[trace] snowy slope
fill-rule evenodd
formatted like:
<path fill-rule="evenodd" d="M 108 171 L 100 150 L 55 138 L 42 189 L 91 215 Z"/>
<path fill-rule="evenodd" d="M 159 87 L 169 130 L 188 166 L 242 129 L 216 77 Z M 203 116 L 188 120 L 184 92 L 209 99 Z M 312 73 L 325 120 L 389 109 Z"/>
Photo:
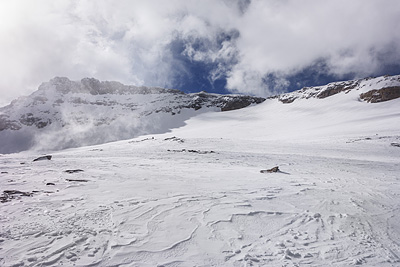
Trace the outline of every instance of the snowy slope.
<path fill-rule="evenodd" d="M 32 149 L 40 150 L 47 149 L 55 150 L 127 139 L 145 134 L 166 132 L 172 128 L 184 125 L 184 120 L 203 112 L 232 110 L 263 102 L 263 98 L 246 96 L 209 94 L 204 92 L 191 94 L 186 94 L 178 90 L 149 87 L 128 86 L 117 82 L 101 82 L 92 78 L 85 78 L 80 81 L 72 81 L 67 78 L 57 77 L 50 81 L 42 84 L 37 91 L 27 97 L 19 98 L 6 107 L 0 108 L 0 153 L 9 153 Z"/>
<path fill-rule="evenodd" d="M 190 127 L 185 127 L 178 133 L 183 136 L 191 136 L 195 135 L 207 137 L 215 137 L 215 132 L 219 137 L 261 140 L 282 140 L 295 143 L 300 139 L 312 141 L 316 138 L 331 138 L 344 137 L 356 135 L 367 136 L 384 133 L 392 135 L 398 135 L 400 128 L 400 116 L 399 99 L 378 103 L 369 103 L 359 100 L 359 93 L 356 89 L 346 94 L 340 93 L 324 99 L 311 98 L 307 99 L 299 99 L 289 104 L 284 104 L 277 99 L 269 99 L 265 102 L 253 108 L 251 113 L 245 112 L 229 112 L 217 115 L 207 114 L 193 118 L 185 123 Z M 203 123 L 210 120 L 217 121 L 218 123 L 207 124 Z"/>
<path fill-rule="evenodd" d="M 340 92 L 325 98 L 299 98 L 291 103 L 283 103 L 277 98 L 268 99 L 261 104 L 244 109 L 225 112 L 200 114 L 187 120 L 184 125 L 168 133 L 142 136 L 134 139 L 55 152 L 51 160 L 31 161 L 40 155 L 32 151 L 0 156 L 0 189 L 10 191 L 2 197 L 0 220 L 0 266 L 7 266 L 304 266 L 399 266 L 400 262 L 400 200 L 400 98 L 378 103 L 360 101 L 360 89 Z M 259 172 L 279 165 L 280 172 L 275 173 Z M 69 174 L 66 170 L 83 170 Z M 21 196 L 23 192 L 33 196 Z"/>
<path fill-rule="evenodd" d="M 340 93 L 348 93 L 352 91 L 358 91 L 358 99 L 373 103 L 378 102 L 382 102 L 400 97 L 400 75 L 396 75 L 394 76 L 384 76 L 372 78 L 368 78 L 357 80 L 334 82 L 323 86 L 309 87 L 302 88 L 301 90 L 273 97 L 271 98 L 277 98 L 284 103 L 290 103 L 298 99 L 302 99 L 317 98 L 322 99 Z"/>

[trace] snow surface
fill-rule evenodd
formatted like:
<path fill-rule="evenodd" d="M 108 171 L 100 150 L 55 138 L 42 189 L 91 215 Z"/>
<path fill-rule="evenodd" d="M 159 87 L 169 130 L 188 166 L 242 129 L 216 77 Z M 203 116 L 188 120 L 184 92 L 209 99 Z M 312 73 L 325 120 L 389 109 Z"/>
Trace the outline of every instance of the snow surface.
<path fill-rule="evenodd" d="M 186 125 L 165 134 L 143 136 L 130 140 L 53 152 L 51 161 L 32 161 L 38 154 L 27 152 L 0 156 L 1 167 L 0 186 L 2 190 L 34 191 L 33 197 L 21 196 L 0 204 L 0 266 L 240 266 L 400 266 L 400 146 L 400 99 L 374 104 L 359 101 L 357 90 L 321 99 L 299 99 L 290 104 L 284 104 L 275 99 L 270 99 L 259 105 L 244 109 L 221 113 L 205 113 L 185 121 Z M 280 172 L 266 174 L 259 171 L 279 166 Z M 78 168 L 84 171 L 69 174 L 64 171 Z"/>

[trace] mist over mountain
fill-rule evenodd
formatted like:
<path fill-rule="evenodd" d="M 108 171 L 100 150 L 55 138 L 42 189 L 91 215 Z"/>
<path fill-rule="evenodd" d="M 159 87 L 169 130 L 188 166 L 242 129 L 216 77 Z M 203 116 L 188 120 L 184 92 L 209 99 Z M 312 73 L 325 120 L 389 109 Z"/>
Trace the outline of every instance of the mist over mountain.
<path fill-rule="evenodd" d="M 72 81 L 67 78 L 57 77 L 42 84 L 37 91 L 28 96 L 15 99 L 11 104 L 0 109 L 0 153 L 10 153 L 29 149 L 48 150 L 53 150 L 90 145 L 132 138 L 140 135 L 162 133 L 184 125 L 184 121 L 191 117 L 204 112 L 232 110 L 263 102 L 264 98 L 237 95 L 227 95 L 209 94 L 205 92 L 186 94 L 178 90 L 153 87 L 140 87 L 124 85 L 118 82 L 108 81 L 102 82 L 93 78 L 85 78 L 80 81 Z"/>
<path fill-rule="evenodd" d="M 236 95 L 226 95 L 210 94 L 205 92 L 186 94 L 178 90 L 153 87 L 140 87 L 124 85 L 118 82 L 110 81 L 100 81 L 93 78 L 85 78 L 80 81 L 72 81 L 67 78 L 57 77 L 42 84 L 37 91 L 28 96 L 15 99 L 10 105 L 0 108 L 0 153 L 11 153 L 30 149 L 39 150 L 56 150 L 127 139 L 147 134 L 165 133 L 174 128 L 184 126 L 186 120 L 201 113 L 207 112 L 226 111 L 243 108 L 252 105 L 262 103 L 264 98 Z M 273 97 L 284 103 L 291 103 L 297 99 L 320 98 L 328 97 L 338 93 L 347 93 L 352 90 L 357 90 L 360 100 L 370 102 L 379 102 L 399 97 L 400 76 L 384 76 L 381 77 L 331 83 L 325 86 L 307 87 L 297 91 Z"/>

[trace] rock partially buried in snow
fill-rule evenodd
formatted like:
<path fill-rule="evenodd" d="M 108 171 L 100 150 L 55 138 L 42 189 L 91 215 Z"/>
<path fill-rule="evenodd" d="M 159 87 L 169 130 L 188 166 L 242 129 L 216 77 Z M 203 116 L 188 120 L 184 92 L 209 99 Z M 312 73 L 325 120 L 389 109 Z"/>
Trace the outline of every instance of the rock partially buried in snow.
<path fill-rule="evenodd" d="M 301 254 L 299 253 L 294 253 L 290 250 L 288 248 L 285 252 L 286 256 L 291 257 L 288 259 L 293 258 L 301 258 Z"/>
<path fill-rule="evenodd" d="M 319 213 L 315 213 L 313 217 L 318 223 L 320 220 L 322 220 L 321 214 Z M 333 240 L 332 238 L 331 240 Z"/>
<path fill-rule="evenodd" d="M 266 170 L 262 170 L 259 172 L 264 173 L 275 173 L 280 171 L 278 166 L 274 167 L 270 169 Z"/>
<path fill-rule="evenodd" d="M 27 196 L 29 197 L 33 195 L 32 193 L 20 191 L 18 190 L 4 190 L 2 196 L 0 196 L 0 202 L 4 203 L 7 202 L 8 202 L 15 198 L 19 196 Z"/>
<path fill-rule="evenodd" d="M 65 172 L 70 174 L 79 172 L 83 172 L 85 170 L 79 169 L 73 169 L 69 170 L 66 170 Z"/>
<path fill-rule="evenodd" d="M 89 180 L 85 179 L 66 179 L 66 181 L 71 182 L 89 182 Z"/>
<path fill-rule="evenodd" d="M 166 151 L 171 152 L 187 152 L 191 153 L 204 154 L 210 154 L 215 153 L 217 152 L 210 150 L 212 151 L 207 151 L 195 150 L 191 149 L 187 150 L 186 149 L 176 150 L 171 150 L 169 149 Z"/>
<path fill-rule="evenodd" d="M 42 156 L 37 158 L 33 160 L 33 162 L 38 161 L 47 160 L 51 160 L 52 158 L 52 156 L 50 155 L 45 155 L 47 156 Z"/>

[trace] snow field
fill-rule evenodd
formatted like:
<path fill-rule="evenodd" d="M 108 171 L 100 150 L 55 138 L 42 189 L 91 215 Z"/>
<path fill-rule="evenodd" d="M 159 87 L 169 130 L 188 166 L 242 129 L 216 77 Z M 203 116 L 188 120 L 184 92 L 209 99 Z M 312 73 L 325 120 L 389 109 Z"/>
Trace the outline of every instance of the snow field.
<path fill-rule="evenodd" d="M 341 94 L 323 100 L 300 100 L 286 106 L 273 99 L 248 109 L 214 114 L 203 114 L 186 121 L 186 125 L 169 133 L 139 137 L 131 140 L 53 152 L 53 160 L 31 162 L 39 154 L 33 151 L 0 156 L 0 189 L 33 192 L 32 197 L 20 196 L 1 204 L 0 225 L 0 266 L 240 266 L 349 266 L 354 265 L 377 266 L 397 266 L 400 262 L 399 196 L 400 148 L 395 145 L 400 143 L 398 100 L 376 104 L 360 103 L 349 94 Z M 273 174 L 259 172 L 278 165 L 281 171 Z M 82 169 L 83 172 L 65 173 L 72 169 Z"/>

